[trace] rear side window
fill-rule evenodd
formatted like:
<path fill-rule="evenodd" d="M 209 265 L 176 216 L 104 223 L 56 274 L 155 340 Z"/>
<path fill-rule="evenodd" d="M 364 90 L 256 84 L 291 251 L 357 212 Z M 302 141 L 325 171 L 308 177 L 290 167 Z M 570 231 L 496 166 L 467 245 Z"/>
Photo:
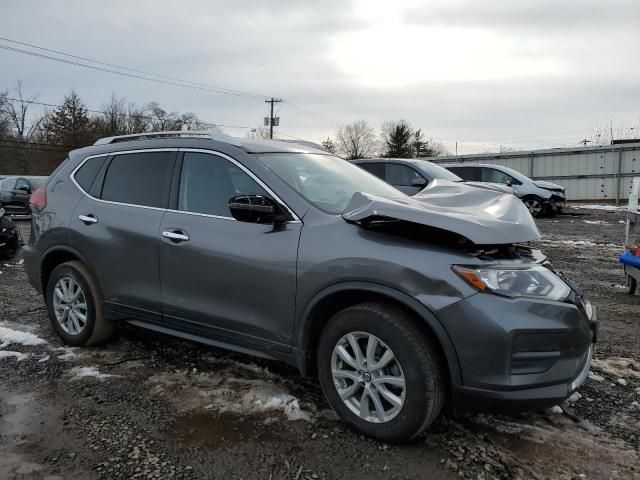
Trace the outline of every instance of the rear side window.
<path fill-rule="evenodd" d="M 475 167 L 447 167 L 447 169 L 460 177 L 464 180 L 469 181 L 479 181 L 478 174 L 480 169 Z"/>
<path fill-rule="evenodd" d="M 107 157 L 103 156 L 89 159 L 77 170 L 74 177 L 76 181 L 85 192 L 89 192 L 93 183 L 95 180 Z"/>
<path fill-rule="evenodd" d="M 3 190 L 13 190 L 15 183 L 15 178 L 7 178 L 5 179 L 0 181 L 0 189 Z"/>
<path fill-rule="evenodd" d="M 385 180 L 385 165 L 382 163 L 361 163 L 357 165 L 370 173 L 381 179 Z"/>
<path fill-rule="evenodd" d="M 174 152 L 148 152 L 116 155 L 110 163 L 105 174 L 101 197 L 104 200 L 128 204 L 161 208 L 166 206 L 171 175 L 174 163 Z"/>
<path fill-rule="evenodd" d="M 242 195 L 260 195 L 268 197 L 270 196 L 257 182 L 241 169 L 231 162 L 219 156 L 208 154 L 186 152 L 184 156 L 180 181 L 178 209 L 182 211 L 227 217 L 232 217 L 228 205 L 231 198 Z"/>

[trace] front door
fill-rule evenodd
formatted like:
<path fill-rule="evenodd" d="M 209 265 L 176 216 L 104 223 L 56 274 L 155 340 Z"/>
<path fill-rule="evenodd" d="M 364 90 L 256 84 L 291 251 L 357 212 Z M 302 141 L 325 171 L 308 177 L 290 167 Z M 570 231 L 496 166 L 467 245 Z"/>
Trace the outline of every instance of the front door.
<path fill-rule="evenodd" d="M 231 198 L 240 195 L 264 195 L 275 199 L 273 194 L 265 188 L 240 164 L 221 154 L 194 152 L 184 152 L 181 166 L 180 178 L 174 208 L 164 215 L 160 230 L 161 246 L 161 288 L 164 322 L 174 328 L 260 347 L 288 350 L 292 339 L 295 303 L 297 250 L 302 225 L 299 221 L 277 226 L 236 221 L 230 214 L 228 203 Z"/>

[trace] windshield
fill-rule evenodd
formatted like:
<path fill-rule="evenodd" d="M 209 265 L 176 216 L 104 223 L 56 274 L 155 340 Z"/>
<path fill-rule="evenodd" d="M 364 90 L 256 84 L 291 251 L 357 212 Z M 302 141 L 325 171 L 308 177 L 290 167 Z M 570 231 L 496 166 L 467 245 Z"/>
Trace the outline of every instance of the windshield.
<path fill-rule="evenodd" d="M 416 164 L 421 171 L 431 180 L 436 179 L 440 179 L 458 182 L 462 181 L 462 178 L 461 178 L 452 172 L 440 166 L 428 161 L 424 160 L 415 160 Z"/>
<path fill-rule="evenodd" d="M 319 209 L 329 213 L 338 214 L 343 212 L 354 193 L 359 192 L 385 197 L 396 198 L 408 198 L 403 193 L 371 174 L 343 159 L 330 155 L 298 153 L 267 153 L 255 155 L 259 160 L 282 179 L 286 183 Z"/>

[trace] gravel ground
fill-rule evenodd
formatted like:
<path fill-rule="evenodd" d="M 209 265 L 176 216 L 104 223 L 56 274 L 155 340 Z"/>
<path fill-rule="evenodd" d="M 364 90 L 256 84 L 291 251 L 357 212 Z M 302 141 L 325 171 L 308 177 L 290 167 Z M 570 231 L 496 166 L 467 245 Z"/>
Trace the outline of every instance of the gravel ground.
<path fill-rule="evenodd" d="M 510 415 L 472 415 L 455 419 L 443 417 L 426 434 L 408 445 L 392 446 L 368 440 L 347 429 L 329 409 L 316 382 L 302 379 L 296 371 L 277 363 L 205 347 L 126 326 L 121 329 L 118 338 L 102 348 L 66 349 L 51 330 L 41 298 L 29 286 L 19 257 L 0 265 L 0 332 L 23 332 L 21 343 L 0 344 L 0 479 L 84 479 L 103 478 L 250 479 L 383 478 L 387 479 L 512 478 L 640 478 L 640 296 L 627 296 L 616 257 L 624 241 L 624 212 L 568 209 L 568 214 L 537 222 L 544 238 L 538 243 L 555 265 L 576 281 L 597 305 L 602 331 L 590 377 L 577 396 L 552 411 Z M 23 235 L 28 235 L 28 222 L 19 222 Z"/>

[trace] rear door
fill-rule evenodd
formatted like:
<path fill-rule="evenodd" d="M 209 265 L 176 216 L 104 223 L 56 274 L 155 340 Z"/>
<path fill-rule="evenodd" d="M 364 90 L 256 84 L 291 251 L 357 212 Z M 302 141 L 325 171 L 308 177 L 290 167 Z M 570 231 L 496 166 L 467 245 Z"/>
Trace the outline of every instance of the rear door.
<path fill-rule="evenodd" d="M 161 285 L 164 320 L 170 327 L 207 336 L 227 339 L 236 344 L 243 344 L 288 351 L 292 340 L 295 303 L 297 251 L 302 223 L 298 220 L 277 226 L 236 221 L 231 215 L 228 205 L 230 198 L 240 195 L 263 195 L 283 204 L 270 190 L 237 161 L 225 155 L 206 151 L 185 151 L 179 163 L 180 173 L 172 195 L 172 207 L 161 221 Z"/>
<path fill-rule="evenodd" d="M 110 316 L 118 318 L 143 318 L 160 320 L 161 316 L 160 299 L 159 266 L 160 245 L 159 236 L 160 223 L 168 203 L 170 186 L 177 150 L 152 150 L 132 152 L 118 152 L 107 158 L 88 158 L 73 174 L 74 181 L 85 194 L 75 210 L 70 225 L 72 246 L 84 256 L 93 270 L 101 288 L 107 310 Z"/>

